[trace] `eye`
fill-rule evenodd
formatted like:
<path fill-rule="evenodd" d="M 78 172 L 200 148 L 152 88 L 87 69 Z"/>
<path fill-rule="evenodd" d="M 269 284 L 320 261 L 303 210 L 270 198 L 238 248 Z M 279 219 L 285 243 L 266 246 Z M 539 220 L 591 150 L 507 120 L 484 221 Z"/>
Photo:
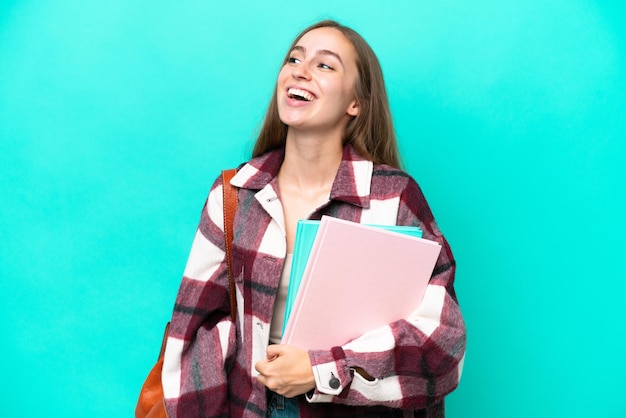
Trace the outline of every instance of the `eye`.
<path fill-rule="evenodd" d="M 329 65 L 325 63 L 321 62 L 322 63 L 319 63 L 318 67 L 320 68 L 329 70 L 333 70 L 334 68 Z"/>
<path fill-rule="evenodd" d="M 294 57 L 289 57 L 287 61 L 289 63 L 293 64 L 300 63 L 300 60 L 298 58 Z"/>

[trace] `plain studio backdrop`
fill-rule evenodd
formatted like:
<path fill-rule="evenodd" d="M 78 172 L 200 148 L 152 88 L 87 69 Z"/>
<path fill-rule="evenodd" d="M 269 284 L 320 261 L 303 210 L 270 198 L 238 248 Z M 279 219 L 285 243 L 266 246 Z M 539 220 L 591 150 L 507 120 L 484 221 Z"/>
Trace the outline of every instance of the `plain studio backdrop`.
<path fill-rule="evenodd" d="M 468 350 L 461 386 L 447 399 L 448 417 L 626 417 L 623 395 L 626 364 L 624 353 L 625 239 L 626 42 L 624 2 L 575 0 L 477 1 L 359 1 L 271 2 L 157 1 L 1 0 L 0 7 L 0 247 L 1 417 L 131 417 L 142 381 L 156 359 L 164 324 L 169 318 L 200 212 L 211 184 L 222 168 L 233 167 L 248 158 L 287 47 L 299 30 L 322 18 L 333 18 L 355 28 L 371 43 L 382 63 L 406 169 L 418 180 L 459 262 L 456 287 L 468 329 Z"/>

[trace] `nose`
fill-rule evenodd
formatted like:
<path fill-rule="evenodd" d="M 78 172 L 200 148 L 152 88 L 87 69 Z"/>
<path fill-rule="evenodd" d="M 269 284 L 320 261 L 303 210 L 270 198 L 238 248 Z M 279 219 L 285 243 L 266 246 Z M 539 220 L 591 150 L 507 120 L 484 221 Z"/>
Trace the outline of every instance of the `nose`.
<path fill-rule="evenodd" d="M 297 79 L 304 79 L 306 80 L 310 79 L 310 73 L 308 67 L 305 63 L 301 63 L 298 65 L 293 67 L 292 74 L 293 77 Z"/>

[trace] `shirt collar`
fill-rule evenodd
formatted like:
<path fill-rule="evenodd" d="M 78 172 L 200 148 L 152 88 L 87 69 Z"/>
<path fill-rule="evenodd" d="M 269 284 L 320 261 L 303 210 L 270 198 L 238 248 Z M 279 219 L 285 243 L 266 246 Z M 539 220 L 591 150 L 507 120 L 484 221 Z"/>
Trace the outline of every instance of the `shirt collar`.
<path fill-rule="evenodd" d="M 330 193 L 330 199 L 346 202 L 364 208 L 369 208 L 370 202 L 370 192 L 373 167 L 373 163 L 357 154 L 351 146 L 345 146 L 341 162 Z M 237 187 L 254 190 L 261 190 L 276 178 L 284 157 L 284 148 L 279 148 L 252 159 L 241 167 L 232 179 L 231 184 Z"/>

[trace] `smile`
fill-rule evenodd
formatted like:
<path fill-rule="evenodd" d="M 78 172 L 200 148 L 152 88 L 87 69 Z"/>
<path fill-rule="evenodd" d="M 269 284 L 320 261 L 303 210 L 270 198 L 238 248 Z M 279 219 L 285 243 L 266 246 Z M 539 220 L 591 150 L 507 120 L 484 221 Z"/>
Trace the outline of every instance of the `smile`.
<path fill-rule="evenodd" d="M 310 102 L 316 99 L 316 97 L 311 93 L 305 90 L 300 89 L 296 88 L 290 88 L 287 90 L 287 94 L 289 98 L 302 101 Z"/>

